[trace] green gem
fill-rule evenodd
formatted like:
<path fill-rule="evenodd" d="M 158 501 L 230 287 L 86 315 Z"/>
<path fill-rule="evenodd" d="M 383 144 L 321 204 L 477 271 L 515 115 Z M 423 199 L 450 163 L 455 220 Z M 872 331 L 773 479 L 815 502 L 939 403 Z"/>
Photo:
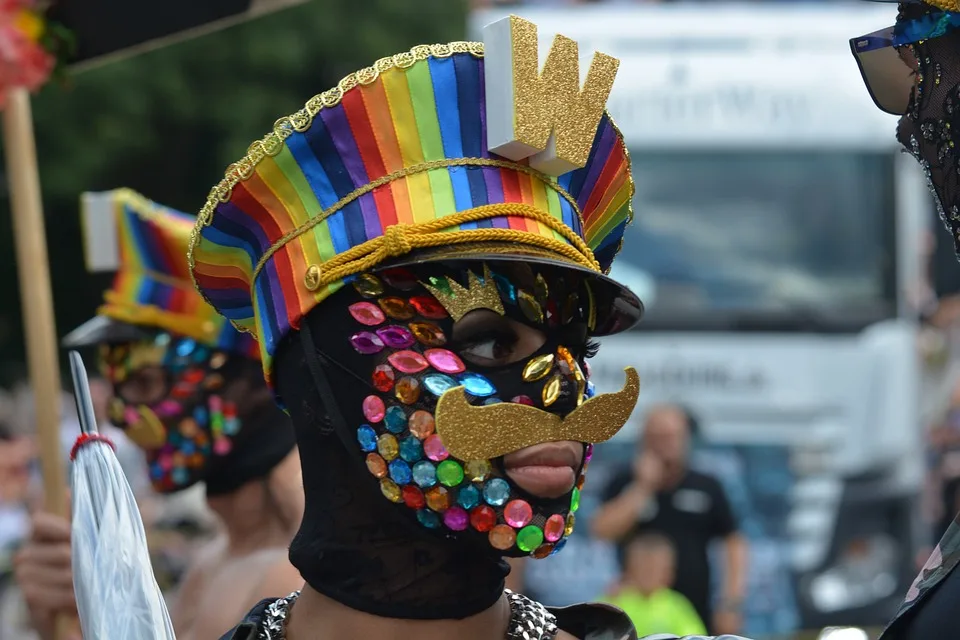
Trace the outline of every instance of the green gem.
<path fill-rule="evenodd" d="M 580 501 L 580 491 L 574 487 L 571 499 L 571 512 L 575 512 L 578 510 Z"/>
<path fill-rule="evenodd" d="M 452 460 L 445 460 L 438 465 L 436 472 L 436 476 L 442 484 L 448 487 L 453 487 L 458 485 L 463 481 L 464 475 L 464 471 L 460 464 Z"/>
<path fill-rule="evenodd" d="M 453 292 L 446 277 L 435 277 L 431 276 L 429 279 L 433 287 L 439 290 L 444 294 L 452 296 Z"/>
<path fill-rule="evenodd" d="M 536 526 L 532 525 L 528 525 L 518 532 L 516 538 L 516 543 L 519 549 L 526 552 L 531 552 L 538 548 L 543 542 L 544 538 L 542 530 Z"/>

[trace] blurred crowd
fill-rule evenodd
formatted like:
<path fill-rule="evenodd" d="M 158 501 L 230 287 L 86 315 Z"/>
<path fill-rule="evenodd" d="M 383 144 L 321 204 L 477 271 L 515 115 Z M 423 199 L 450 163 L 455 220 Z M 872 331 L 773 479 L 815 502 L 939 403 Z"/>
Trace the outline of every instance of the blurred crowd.
<path fill-rule="evenodd" d="M 33 396 L 27 384 L 19 384 L 8 390 L 0 390 L 0 640 L 31 640 L 36 637 L 30 629 L 23 596 L 13 583 L 13 556 L 29 534 L 31 514 L 42 507 L 43 495 L 34 425 Z M 138 500 L 146 528 L 157 579 L 164 591 L 172 594 L 202 543 L 213 538 L 218 526 L 215 518 L 206 506 L 202 486 L 171 496 L 155 495 L 149 484 L 142 453 L 122 432 L 109 425 L 105 419 L 109 388 L 102 379 L 91 379 L 91 390 L 101 430 L 115 443 L 118 459 Z M 80 431 L 72 395 L 65 393 L 61 396 L 61 458 L 66 466 L 71 448 Z"/>

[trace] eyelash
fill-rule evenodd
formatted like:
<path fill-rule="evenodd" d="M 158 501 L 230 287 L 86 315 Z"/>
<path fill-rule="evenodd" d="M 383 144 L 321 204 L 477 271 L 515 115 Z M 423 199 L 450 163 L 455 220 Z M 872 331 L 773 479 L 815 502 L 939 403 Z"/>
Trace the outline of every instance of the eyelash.
<path fill-rule="evenodd" d="M 592 340 L 588 340 L 584 348 L 584 359 L 590 359 L 596 356 L 599 351 L 600 345 L 597 341 Z"/>

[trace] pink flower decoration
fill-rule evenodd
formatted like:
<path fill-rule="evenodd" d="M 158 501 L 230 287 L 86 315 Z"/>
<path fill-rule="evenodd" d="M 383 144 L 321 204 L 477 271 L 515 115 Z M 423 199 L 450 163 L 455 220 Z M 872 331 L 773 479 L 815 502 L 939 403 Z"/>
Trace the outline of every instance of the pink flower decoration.
<path fill-rule="evenodd" d="M 5 106 L 7 95 L 13 88 L 24 88 L 30 91 L 36 91 L 47 81 L 56 64 L 56 58 L 43 48 L 38 39 L 43 32 L 43 18 L 33 11 L 33 2 L 26 0 L 0 0 L 0 109 Z"/>

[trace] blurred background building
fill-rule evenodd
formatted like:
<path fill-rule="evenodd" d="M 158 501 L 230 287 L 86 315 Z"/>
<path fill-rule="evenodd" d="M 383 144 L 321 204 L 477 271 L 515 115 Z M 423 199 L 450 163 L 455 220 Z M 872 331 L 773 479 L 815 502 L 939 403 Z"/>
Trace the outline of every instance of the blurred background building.
<path fill-rule="evenodd" d="M 620 569 L 612 545 L 590 537 L 588 525 L 609 479 L 631 461 L 646 412 L 654 403 L 681 402 L 700 418 L 692 465 L 721 481 L 751 550 L 743 634 L 757 638 L 785 638 L 830 624 L 883 625 L 917 571 L 917 562 L 960 506 L 960 268 L 914 161 L 900 153 L 893 135 L 896 120 L 873 107 L 849 51 L 848 39 L 893 23 L 893 6 L 853 1 L 528 0 L 524 2 L 431 0 L 310 0 L 306 5 L 132 58 L 88 68 L 44 89 L 34 103 L 59 333 L 91 317 L 108 282 L 84 274 L 77 202 L 81 191 L 127 186 L 185 211 L 197 211 L 226 164 L 269 129 L 274 120 L 373 60 L 422 43 L 480 38 L 480 26 L 513 11 L 538 23 L 545 52 L 557 32 L 578 40 L 583 57 L 598 49 L 622 60 L 609 107 L 632 153 L 637 188 L 634 220 L 613 276 L 629 284 L 646 304 L 647 318 L 635 332 L 606 340 L 591 369 L 600 390 L 620 385 L 624 365 L 637 365 L 642 377 L 641 402 L 628 428 L 597 450 L 578 514 L 579 526 L 563 554 L 521 566 L 524 588 L 551 605 L 596 598 L 618 581 Z M 20 636 L 9 628 L 17 602 L 5 576 L 37 489 L 29 419 L 13 408 L 24 392 L 22 332 L 13 259 L 0 262 L 0 383 L 9 391 L 0 397 L 0 611 L 0 640 Z M 190 496 L 171 506 L 147 495 L 134 453 L 125 459 L 154 537 L 160 578 L 172 590 L 196 540 L 207 536 L 216 526 Z M 0 229 L 10 226 L 9 204 L 0 192 Z M 0 254 L 13 255 L 12 234 L 0 232 Z M 714 582 L 723 580 L 722 554 L 715 554 Z M 70 442 L 77 427 L 66 420 L 63 439 Z"/>

